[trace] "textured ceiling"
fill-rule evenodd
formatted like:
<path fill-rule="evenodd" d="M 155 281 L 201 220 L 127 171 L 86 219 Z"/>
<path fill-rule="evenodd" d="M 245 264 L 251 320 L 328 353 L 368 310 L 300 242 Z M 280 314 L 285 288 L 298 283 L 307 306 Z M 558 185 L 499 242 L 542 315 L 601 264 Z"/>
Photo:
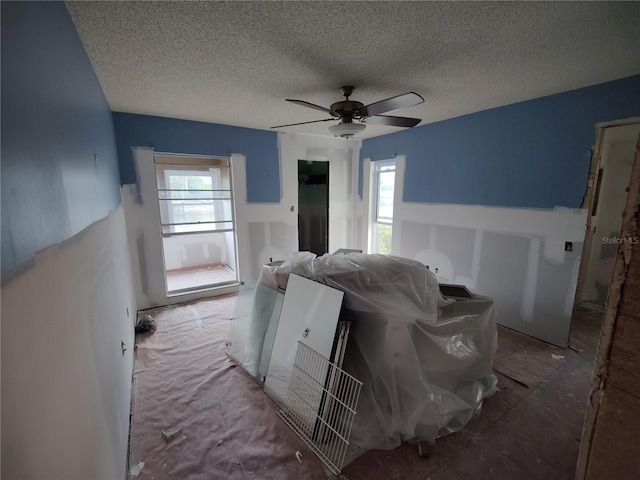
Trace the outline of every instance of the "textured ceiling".
<path fill-rule="evenodd" d="M 112 110 L 265 129 L 269 126 L 327 118 L 324 113 L 285 102 L 285 98 L 301 99 L 324 106 L 343 99 L 338 90 L 343 84 L 357 87 L 352 99 L 367 104 L 412 90 L 424 96 L 426 102 L 391 114 L 421 118 L 427 123 L 633 75 L 640 74 L 640 2 L 370 2 L 366 1 L 308 2 L 81 2 L 66 3 Z M 327 123 L 285 128 L 280 130 L 328 135 Z M 394 132 L 399 128 L 369 125 L 360 138 Z"/>

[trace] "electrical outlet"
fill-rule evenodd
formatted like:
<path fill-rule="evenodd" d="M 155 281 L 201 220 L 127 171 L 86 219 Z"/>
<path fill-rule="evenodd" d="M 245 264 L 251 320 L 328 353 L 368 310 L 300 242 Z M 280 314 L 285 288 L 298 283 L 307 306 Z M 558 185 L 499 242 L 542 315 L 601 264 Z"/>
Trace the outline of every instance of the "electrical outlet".
<path fill-rule="evenodd" d="M 572 252 L 573 250 L 573 243 L 571 242 L 565 242 L 565 246 L 564 250 L 567 252 Z"/>

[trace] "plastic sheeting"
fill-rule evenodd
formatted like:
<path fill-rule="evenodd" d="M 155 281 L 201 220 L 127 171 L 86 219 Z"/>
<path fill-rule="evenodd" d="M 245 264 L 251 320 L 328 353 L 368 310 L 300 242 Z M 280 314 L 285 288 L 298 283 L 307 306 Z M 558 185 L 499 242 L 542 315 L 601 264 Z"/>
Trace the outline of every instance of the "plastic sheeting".
<path fill-rule="evenodd" d="M 260 273 L 258 283 L 264 284 L 276 289 L 280 289 L 285 290 L 288 282 L 288 277 L 292 270 L 299 266 L 307 265 L 311 261 L 316 258 L 316 254 L 309 252 L 292 252 L 287 260 L 274 262 L 264 265 Z"/>
<path fill-rule="evenodd" d="M 459 430 L 480 411 L 483 399 L 495 392 L 497 380 L 492 371 L 492 361 L 497 345 L 496 317 L 493 302 L 485 297 L 456 301 L 442 298 L 436 278 L 423 264 L 405 258 L 355 253 L 340 255 L 326 255 L 313 259 L 298 252 L 288 261 L 279 266 L 265 266 L 266 275 L 281 285 L 289 272 L 297 274 L 344 291 L 342 320 L 351 321 L 351 330 L 343 368 L 364 383 L 350 442 L 362 448 L 393 449 L 403 441 L 434 441 L 439 437 Z"/>
<path fill-rule="evenodd" d="M 309 448 L 290 431 L 277 414 L 277 408 L 263 390 L 230 361 L 224 354 L 225 343 L 231 324 L 230 320 L 236 304 L 236 296 L 232 295 L 151 311 L 159 323 L 156 333 L 138 335 L 136 339 L 136 356 L 129 464 L 134 466 L 144 461 L 144 467 L 136 480 L 172 480 L 177 479 L 200 480 L 282 480 L 287 479 L 326 480 L 330 474 Z M 122 480 L 121 474 L 101 477 Z M 97 478 L 84 475 L 63 478 Z M 40 478 L 53 478 L 50 474 Z"/>

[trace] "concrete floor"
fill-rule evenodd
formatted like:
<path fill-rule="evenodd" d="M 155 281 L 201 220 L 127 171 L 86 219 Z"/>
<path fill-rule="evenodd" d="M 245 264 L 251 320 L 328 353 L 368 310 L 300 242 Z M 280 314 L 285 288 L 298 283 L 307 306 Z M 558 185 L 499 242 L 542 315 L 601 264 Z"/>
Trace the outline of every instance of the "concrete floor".
<path fill-rule="evenodd" d="M 460 432 L 438 439 L 427 457 L 419 457 L 417 445 L 404 444 L 392 451 L 368 451 L 346 466 L 338 477 L 334 477 L 276 415 L 277 407 L 251 379 L 225 356 L 224 347 L 236 298 L 225 297 L 185 306 L 157 310 L 158 332 L 138 337 L 130 466 L 145 461 L 145 467 L 136 480 L 159 478 L 318 480 L 339 478 L 345 480 L 516 480 L 568 480 L 574 477 L 584 415 L 601 323 L 601 314 L 579 309 L 575 313 L 569 348 L 561 349 L 501 327 L 498 331 L 498 349 L 494 363 L 500 391 L 484 402 L 482 412 Z M 159 429 L 178 426 L 183 428 L 182 437 L 169 441 L 163 439 Z M 302 452 L 303 463 L 296 460 L 295 451 Z"/>

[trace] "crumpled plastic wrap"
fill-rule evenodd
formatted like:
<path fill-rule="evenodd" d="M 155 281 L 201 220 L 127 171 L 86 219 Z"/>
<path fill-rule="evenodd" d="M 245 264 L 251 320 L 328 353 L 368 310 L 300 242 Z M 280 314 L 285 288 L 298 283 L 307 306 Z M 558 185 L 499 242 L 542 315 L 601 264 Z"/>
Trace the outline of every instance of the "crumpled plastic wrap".
<path fill-rule="evenodd" d="M 300 265 L 305 265 L 312 261 L 317 255 L 310 252 L 292 252 L 286 260 L 282 261 L 278 261 L 263 265 L 259 276 L 258 283 L 267 285 L 275 289 L 280 289 L 285 290 L 287 285 L 289 275 L 292 269 Z"/>
<path fill-rule="evenodd" d="M 364 449 L 393 449 L 403 441 L 434 441 L 439 437 L 462 429 L 481 409 L 482 400 L 496 391 L 497 380 L 492 371 L 492 361 L 497 345 L 496 315 L 493 303 L 489 298 L 476 296 L 472 299 L 456 301 L 443 299 L 435 275 L 419 262 L 399 257 L 350 253 L 345 255 L 328 255 L 291 263 L 290 272 L 312 279 L 345 292 L 341 319 L 352 322 L 343 368 L 364 383 L 351 435 L 350 442 Z"/>

